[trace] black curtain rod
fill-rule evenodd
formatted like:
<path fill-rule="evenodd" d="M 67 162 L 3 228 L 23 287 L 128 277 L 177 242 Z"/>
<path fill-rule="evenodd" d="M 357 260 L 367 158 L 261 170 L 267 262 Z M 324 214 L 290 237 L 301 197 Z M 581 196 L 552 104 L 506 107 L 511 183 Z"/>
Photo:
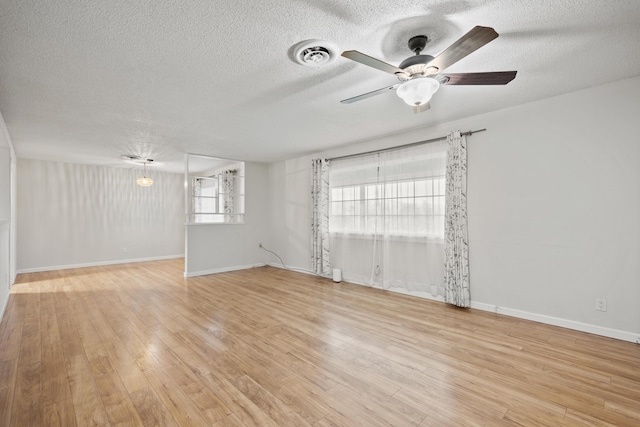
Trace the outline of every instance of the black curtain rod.
<path fill-rule="evenodd" d="M 335 157 L 326 159 L 328 161 L 348 158 L 361 156 L 378 153 L 384 152 L 396 149 L 409 147 L 423 144 L 446 140 L 448 136 L 444 136 L 435 138 L 397 146 L 376 150 L 354 154 Z M 469 136 L 475 133 L 486 131 L 486 128 L 477 130 L 462 132 L 461 135 L 464 136 Z"/>

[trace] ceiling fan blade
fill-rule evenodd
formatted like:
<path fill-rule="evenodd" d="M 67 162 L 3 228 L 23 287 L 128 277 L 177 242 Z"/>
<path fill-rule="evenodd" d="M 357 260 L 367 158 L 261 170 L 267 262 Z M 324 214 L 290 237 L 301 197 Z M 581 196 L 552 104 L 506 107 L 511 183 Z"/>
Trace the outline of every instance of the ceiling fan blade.
<path fill-rule="evenodd" d="M 409 75 L 405 71 L 397 67 L 362 53 L 354 50 L 346 51 L 342 53 L 343 58 L 344 57 L 360 63 L 385 72 L 392 74 L 398 74 Z"/>
<path fill-rule="evenodd" d="M 393 90 L 395 90 L 402 84 L 400 83 L 376 90 L 340 101 L 341 103 L 348 104 L 365 99 Z"/>
<path fill-rule="evenodd" d="M 426 111 L 430 109 L 430 103 L 426 103 L 419 106 L 414 106 L 413 108 L 414 114 L 415 114 Z"/>
<path fill-rule="evenodd" d="M 515 78 L 517 71 L 501 71 L 497 72 L 488 72 L 466 73 L 444 73 L 437 77 L 446 77 L 448 80 L 442 82 L 442 84 L 451 85 L 505 85 Z"/>
<path fill-rule="evenodd" d="M 492 28 L 488 27 L 476 26 L 451 45 L 445 50 L 433 59 L 428 65 L 431 67 L 437 67 L 440 73 L 447 68 L 476 50 L 498 37 L 500 35 Z"/>

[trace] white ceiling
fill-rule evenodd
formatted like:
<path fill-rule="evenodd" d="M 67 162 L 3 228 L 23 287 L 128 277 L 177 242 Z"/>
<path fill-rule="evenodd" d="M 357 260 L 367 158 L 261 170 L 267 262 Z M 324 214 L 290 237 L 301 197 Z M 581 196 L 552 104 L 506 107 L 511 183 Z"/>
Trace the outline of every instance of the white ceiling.
<path fill-rule="evenodd" d="M 32 0 L 0 0 L 0 109 L 19 157 L 105 165 L 123 164 L 120 154 L 135 154 L 157 160 L 153 166 L 182 172 L 184 153 L 189 152 L 243 160 L 271 162 L 421 126 L 426 126 L 520 104 L 640 74 L 640 0 L 435 1 L 431 0 L 316 0 L 243 2 L 224 0 L 159 1 L 155 0 L 70 0 L 51 2 Z M 452 72 L 518 70 L 517 78 L 506 86 L 443 86 L 431 101 L 432 109 L 417 115 L 392 92 L 345 106 L 340 100 L 396 83 L 395 77 L 340 57 L 324 68 L 308 68 L 290 60 L 290 48 L 300 41 L 313 38 L 329 40 L 343 50 L 355 49 L 396 65 L 411 54 L 405 44 L 410 36 L 426 33 L 432 40 L 423 53 L 436 55 L 476 25 L 493 27 L 501 36 L 446 70 Z"/>

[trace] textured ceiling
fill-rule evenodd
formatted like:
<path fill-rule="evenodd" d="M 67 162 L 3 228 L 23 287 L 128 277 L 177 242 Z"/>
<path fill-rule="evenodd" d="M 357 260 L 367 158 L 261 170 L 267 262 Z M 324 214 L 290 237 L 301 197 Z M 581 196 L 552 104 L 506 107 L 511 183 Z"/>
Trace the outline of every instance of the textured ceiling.
<path fill-rule="evenodd" d="M 479 114 L 633 76 L 640 75 L 640 0 L 437 1 L 431 0 L 317 0 L 242 2 L 223 0 L 160 1 L 156 0 L 126 1 L 71 0 L 52 2 L 33 0 L 0 0 L 0 109 L 19 157 L 108 165 L 121 164 L 120 155 L 126 153 L 156 159 L 154 167 L 181 172 L 185 152 L 244 160 L 269 162 L 413 128 Z M 409 36 L 426 33 L 432 40 L 423 53 L 437 54 L 476 25 L 494 27 L 500 37 L 447 69 L 452 72 L 519 70 L 516 79 L 504 87 L 443 86 L 431 101 L 431 110 L 417 115 L 392 92 L 349 105 L 340 104 L 339 100 L 396 83 L 395 77 L 339 57 L 324 68 L 303 67 L 290 59 L 292 45 L 313 37 L 332 41 L 341 50 L 355 49 L 395 64 L 412 54 L 405 45 Z"/>

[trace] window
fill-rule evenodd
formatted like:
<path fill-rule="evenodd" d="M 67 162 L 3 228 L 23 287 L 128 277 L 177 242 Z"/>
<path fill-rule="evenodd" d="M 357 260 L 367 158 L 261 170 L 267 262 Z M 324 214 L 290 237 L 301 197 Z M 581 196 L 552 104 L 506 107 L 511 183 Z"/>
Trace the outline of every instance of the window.
<path fill-rule="evenodd" d="M 446 152 L 444 149 L 419 152 L 415 149 L 407 152 L 365 156 L 361 158 L 332 161 L 329 170 L 330 201 L 329 226 L 330 233 L 399 236 L 410 236 L 444 239 L 445 175 Z"/>
<path fill-rule="evenodd" d="M 244 223 L 244 162 L 240 162 L 190 154 L 187 158 L 187 223 Z"/>
<path fill-rule="evenodd" d="M 413 180 L 393 181 L 382 184 L 368 184 L 331 187 L 330 202 L 331 206 L 330 227 L 331 232 L 373 234 L 380 231 L 378 227 L 383 227 L 388 234 L 407 236 L 417 235 L 443 238 L 444 227 L 444 177 L 432 177 Z"/>

